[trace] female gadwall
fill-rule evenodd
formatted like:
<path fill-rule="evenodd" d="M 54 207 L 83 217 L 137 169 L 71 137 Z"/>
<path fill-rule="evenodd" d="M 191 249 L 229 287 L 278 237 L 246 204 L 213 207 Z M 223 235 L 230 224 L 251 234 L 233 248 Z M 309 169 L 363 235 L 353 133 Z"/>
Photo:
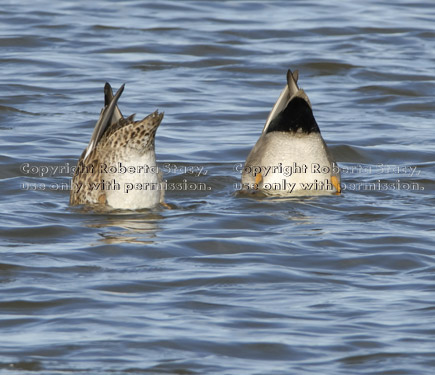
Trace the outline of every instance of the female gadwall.
<path fill-rule="evenodd" d="M 151 208 L 163 202 L 164 194 L 162 183 L 162 174 L 156 165 L 155 146 L 155 135 L 163 117 L 163 113 L 154 112 L 140 121 L 134 121 L 134 115 L 124 118 L 117 105 L 118 100 L 124 90 L 124 84 L 114 96 L 110 85 L 107 82 L 104 88 L 105 100 L 105 105 L 96 124 L 88 146 L 83 152 L 79 160 L 73 177 L 70 198 L 70 204 L 103 205 L 118 209 L 133 209 Z"/>

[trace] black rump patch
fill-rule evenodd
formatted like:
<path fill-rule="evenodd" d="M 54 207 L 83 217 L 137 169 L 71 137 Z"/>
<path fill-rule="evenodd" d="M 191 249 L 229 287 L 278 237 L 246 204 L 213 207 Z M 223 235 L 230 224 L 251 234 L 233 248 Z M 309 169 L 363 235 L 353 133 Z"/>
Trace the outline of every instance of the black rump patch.
<path fill-rule="evenodd" d="M 320 131 L 311 109 L 307 102 L 303 99 L 299 97 L 296 97 L 290 101 L 286 108 L 273 119 L 267 128 L 266 133 L 277 131 L 286 132 L 294 132 L 301 131 L 308 134 L 313 132 L 316 133 L 320 133 Z"/>

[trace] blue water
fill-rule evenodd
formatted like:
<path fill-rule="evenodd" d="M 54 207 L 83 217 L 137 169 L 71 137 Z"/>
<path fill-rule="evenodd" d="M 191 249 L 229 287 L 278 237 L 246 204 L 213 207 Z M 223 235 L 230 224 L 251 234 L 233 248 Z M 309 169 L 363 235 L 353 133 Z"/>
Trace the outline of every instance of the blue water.
<path fill-rule="evenodd" d="M 4 2 L 0 8 L 0 138 L 0 223 L 1 245 L 0 274 L 0 374 L 270 374 L 279 375 L 332 374 L 432 375 L 435 370 L 435 319 L 434 126 L 435 7 L 429 0 L 355 3 L 317 0 L 288 2 L 196 1 L 59 2 L 39 1 Z M 174 209 L 159 208 L 137 212 L 100 212 L 68 207 L 70 172 L 89 140 L 103 102 L 103 85 L 108 80 L 115 89 L 127 83 L 119 104 L 125 116 L 136 112 L 139 119 L 157 109 L 166 113 L 156 137 L 156 156 L 168 182 L 186 184 L 183 190 L 166 192 L 166 200 Z M 256 199 L 237 195 L 242 163 L 259 137 L 268 113 L 284 87 L 287 68 L 300 70 L 299 84 L 306 91 L 325 140 L 342 169 L 343 195 L 282 199 Z"/>

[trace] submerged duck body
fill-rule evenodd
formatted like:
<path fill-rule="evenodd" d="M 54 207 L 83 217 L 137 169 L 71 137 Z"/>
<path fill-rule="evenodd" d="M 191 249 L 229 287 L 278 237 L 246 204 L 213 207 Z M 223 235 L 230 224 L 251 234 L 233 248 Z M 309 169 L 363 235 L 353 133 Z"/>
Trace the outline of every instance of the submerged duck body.
<path fill-rule="evenodd" d="M 302 195 L 312 195 L 340 193 L 340 174 L 339 169 L 321 135 L 320 130 L 312 112 L 311 104 L 305 92 L 297 86 L 298 72 L 293 73 L 289 70 L 287 74 L 287 84 L 270 113 L 260 137 L 248 156 L 242 174 L 242 189 L 255 192 L 260 191 L 267 195 L 279 196 Z"/>
<path fill-rule="evenodd" d="M 96 124 L 88 146 L 83 152 L 79 160 L 73 177 L 70 198 L 70 205 L 100 205 L 109 206 L 116 209 L 133 209 L 151 208 L 163 202 L 164 192 L 162 185 L 162 175 L 156 164 L 155 147 L 155 135 L 163 117 L 163 113 L 154 112 L 140 121 L 134 121 L 134 115 L 124 118 L 118 107 L 117 102 L 123 91 L 124 84 L 114 96 L 110 85 L 106 83 L 104 90 L 105 96 L 105 105 Z"/>

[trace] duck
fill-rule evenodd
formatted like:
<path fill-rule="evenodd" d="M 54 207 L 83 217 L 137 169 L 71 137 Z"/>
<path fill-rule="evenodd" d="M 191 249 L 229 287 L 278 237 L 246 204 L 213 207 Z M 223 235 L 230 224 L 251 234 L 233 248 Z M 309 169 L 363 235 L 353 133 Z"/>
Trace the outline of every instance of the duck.
<path fill-rule="evenodd" d="M 134 120 L 135 114 L 124 118 L 118 106 L 118 101 L 124 89 L 125 84 L 120 87 L 114 96 L 111 84 L 106 82 L 104 89 L 104 106 L 96 123 L 89 143 L 80 156 L 72 178 L 69 205 L 74 206 L 78 205 L 106 207 L 116 209 L 134 210 L 152 208 L 160 204 L 164 204 L 164 187 L 162 171 L 157 167 L 155 149 L 155 134 L 165 114 L 155 111 L 139 121 Z"/>
<path fill-rule="evenodd" d="M 325 142 L 313 114 L 311 102 L 304 90 L 299 88 L 298 83 L 299 73 L 296 69 L 293 73 L 289 68 L 287 72 L 287 83 L 268 116 L 260 137 L 248 155 L 242 170 L 241 183 L 242 191 L 253 193 L 261 193 L 267 196 L 329 195 L 341 193 L 340 176 L 340 170 Z"/>

